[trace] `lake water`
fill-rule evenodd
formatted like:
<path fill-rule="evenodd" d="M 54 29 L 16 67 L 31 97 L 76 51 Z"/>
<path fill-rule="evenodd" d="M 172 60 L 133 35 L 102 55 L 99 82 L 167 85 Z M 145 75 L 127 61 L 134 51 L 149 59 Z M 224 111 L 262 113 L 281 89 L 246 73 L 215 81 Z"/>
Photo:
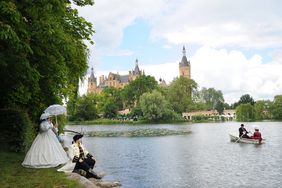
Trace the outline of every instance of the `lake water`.
<path fill-rule="evenodd" d="M 170 124 L 152 125 L 120 125 L 66 126 L 67 129 L 79 131 L 93 131 L 97 132 L 102 131 L 123 131 L 146 130 L 150 129 L 155 130 L 173 130 L 180 131 L 180 135 L 158 136 L 140 136 L 128 137 L 124 136 L 108 137 L 83 137 L 82 141 L 86 147 L 97 159 L 96 171 L 102 171 L 106 172 L 105 180 L 119 180 L 124 188 L 156 188 L 160 187 L 169 188 L 186 188 L 191 187 L 199 188 L 204 187 L 215 188 L 226 187 L 275 188 L 282 187 L 282 122 L 259 122 L 245 123 L 246 130 L 253 130 L 255 125 L 259 127 L 263 137 L 266 138 L 266 143 L 261 145 L 246 144 L 230 142 L 228 133 L 233 133 L 238 134 L 239 122 L 225 122 L 223 123 L 203 123 L 174 125 Z M 67 143 L 70 143 L 73 135 L 69 135 L 66 139 Z M 187 131 L 188 129 L 192 133 L 181 135 L 181 131 Z"/>

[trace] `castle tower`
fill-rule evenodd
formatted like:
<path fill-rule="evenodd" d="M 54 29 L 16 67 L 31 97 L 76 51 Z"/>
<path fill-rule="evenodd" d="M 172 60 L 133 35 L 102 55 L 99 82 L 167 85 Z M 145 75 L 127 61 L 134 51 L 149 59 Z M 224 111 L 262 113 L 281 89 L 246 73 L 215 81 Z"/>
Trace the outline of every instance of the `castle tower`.
<path fill-rule="evenodd" d="M 88 79 L 88 86 L 87 93 L 92 93 L 96 92 L 97 88 L 97 80 L 95 76 L 94 75 L 93 66 L 91 69 L 91 74 L 89 78 Z"/>
<path fill-rule="evenodd" d="M 183 56 L 181 62 L 179 64 L 179 76 L 183 76 L 188 78 L 191 79 L 191 70 L 190 61 L 187 60 L 185 46 L 183 46 L 183 52 L 182 50 Z"/>
<path fill-rule="evenodd" d="M 129 81 L 135 80 L 136 78 L 142 75 L 142 72 L 139 68 L 138 64 L 138 60 L 137 58 L 135 62 L 135 66 L 134 70 L 130 71 L 129 72 Z M 143 71 L 143 75 L 145 75 L 144 70 Z"/>
<path fill-rule="evenodd" d="M 139 68 L 138 63 L 138 59 L 136 59 L 135 63 L 135 67 L 133 71 L 133 74 L 136 75 L 141 75 L 142 74 Z"/>

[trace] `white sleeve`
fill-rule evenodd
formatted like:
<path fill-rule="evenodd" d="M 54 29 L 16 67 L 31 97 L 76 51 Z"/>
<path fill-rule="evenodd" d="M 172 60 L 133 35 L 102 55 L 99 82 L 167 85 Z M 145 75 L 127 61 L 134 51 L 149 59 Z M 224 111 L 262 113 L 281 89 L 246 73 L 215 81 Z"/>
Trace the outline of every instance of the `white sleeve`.
<path fill-rule="evenodd" d="M 71 160 L 73 160 L 73 159 L 75 155 L 74 150 L 71 144 L 68 148 L 68 155 Z"/>
<path fill-rule="evenodd" d="M 43 121 L 40 125 L 40 130 L 41 132 L 45 132 L 49 130 L 51 127 L 52 129 L 52 125 L 47 121 Z"/>

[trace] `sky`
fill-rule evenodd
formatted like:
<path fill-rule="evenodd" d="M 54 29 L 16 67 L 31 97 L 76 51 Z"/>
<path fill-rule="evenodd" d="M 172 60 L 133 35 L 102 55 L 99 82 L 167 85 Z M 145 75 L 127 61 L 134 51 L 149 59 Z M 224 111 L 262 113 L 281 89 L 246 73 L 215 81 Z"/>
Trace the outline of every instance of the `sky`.
<path fill-rule="evenodd" d="M 186 47 L 186 55 L 191 64 L 191 78 L 197 82 L 199 87 L 214 88 L 222 91 L 226 102 L 230 104 L 238 101 L 242 95 L 249 94 L 256 100 L 273 100 L 274 96 L 282 94 L 282 1 L 276 0 L 239 0 L 235 1 L 217 0 L 208 1 L 204 0 L 104 0 L 95 0 L 94 6 L 76 7 L 79 11 L 79 15 L 92 23 L 95 33 L 92 37 L 94 45 L 87 44 L 90 50 L 89 61 L 89 68 L 86 77 L 90 74 L 90 69 L 94 67 L 94 73 L 97 78 L 102 74 L 107 76 L 109 72 L 125 74 L 134 69 L 136 59 L 138 59 L 139 67 L 144 70 L 146 75 L 153 75 L 158 81 L 161 77 L 168 83 L 179 76 L 178 65 L 182 57 L 182 47 Z M 80 93 L 86 93 L 87 82 L 83 82 L 80 89 Z"/>

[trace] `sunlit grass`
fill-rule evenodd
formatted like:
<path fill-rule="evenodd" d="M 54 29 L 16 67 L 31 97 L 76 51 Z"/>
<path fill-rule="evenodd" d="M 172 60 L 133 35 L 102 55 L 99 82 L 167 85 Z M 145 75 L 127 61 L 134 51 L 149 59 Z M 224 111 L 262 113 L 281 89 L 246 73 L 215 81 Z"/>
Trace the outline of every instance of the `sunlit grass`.
<path fill-rule="evenodd" d="M 72 180 L 68 180 L 63 172 L 56 172 L 57 168 L 39 169 L 31 169 L 23 167 L 21 164 L 26 154 L 19 153 L 0 152 L 0 188 L 6 188 L 11 187 L 32 188 L 36 187 L 41 188 L 65 187 L 70 188 L 77 188 L 81 187 L 78 182 Z"/>

